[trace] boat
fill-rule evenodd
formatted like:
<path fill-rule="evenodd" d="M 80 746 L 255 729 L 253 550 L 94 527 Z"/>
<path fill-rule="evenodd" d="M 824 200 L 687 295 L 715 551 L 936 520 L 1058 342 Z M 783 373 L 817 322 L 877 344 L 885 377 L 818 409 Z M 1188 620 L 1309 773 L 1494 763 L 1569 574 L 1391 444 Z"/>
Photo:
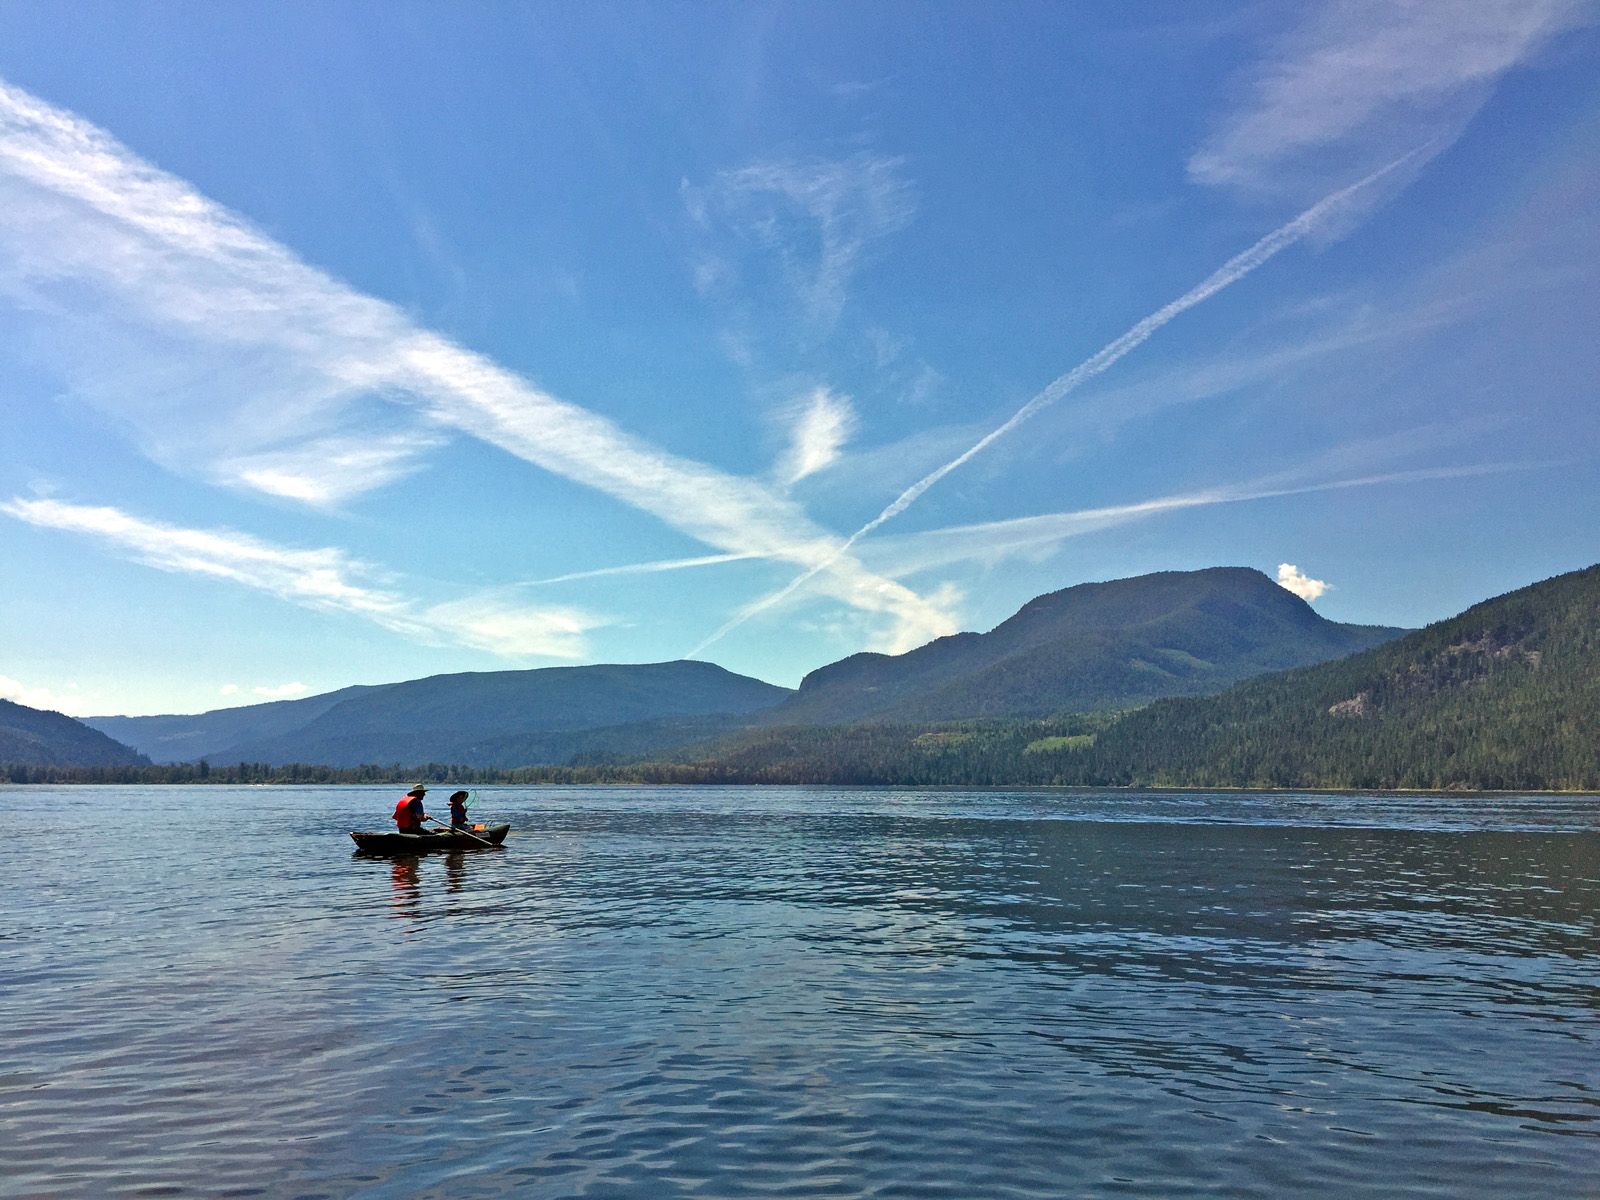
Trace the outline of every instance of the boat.
<path fill-rule="evenodd" d="M 394 832 L 350 832 L 360 853 L 387 855 L 411 855 L 443 850 L 466 850 L 496 848 L 502 844 L 510 829 L 509 823 L 489 826 L 474 826 L 471 833 L 444 829 L 422 834 L 413 834 Z"/>

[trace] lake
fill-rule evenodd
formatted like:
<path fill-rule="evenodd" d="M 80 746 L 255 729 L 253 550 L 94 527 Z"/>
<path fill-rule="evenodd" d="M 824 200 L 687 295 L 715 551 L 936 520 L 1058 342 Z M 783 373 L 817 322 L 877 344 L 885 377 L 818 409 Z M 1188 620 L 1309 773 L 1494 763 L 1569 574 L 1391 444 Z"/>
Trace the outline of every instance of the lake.
<path fill-rule="evenodd" d="M 399 788 L 3 787 L 5 891 L 0 892 L 0 1193 L 10 1197 L 1068 1197 L 1570 1197 L 1600 1194 L 1600 800 L 1593 797 L 1423 797 L 719 788 L 480 788 L 473 817 L 513 823 L 505 850 L 394 860 L 354 857 L 349 829 L 385 829 Z"/>

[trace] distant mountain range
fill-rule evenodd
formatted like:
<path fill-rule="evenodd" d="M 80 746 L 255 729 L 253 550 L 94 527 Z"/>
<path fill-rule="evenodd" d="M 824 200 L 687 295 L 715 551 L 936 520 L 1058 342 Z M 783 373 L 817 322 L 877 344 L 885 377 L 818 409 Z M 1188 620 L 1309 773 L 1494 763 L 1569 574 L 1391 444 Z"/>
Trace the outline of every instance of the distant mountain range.
<path fill-rule="evenodd" d="M 88 717 L 85 723 L 158 761 L 333 765 L 446 763 L 496 769 L 543 763 L 639 761 L 755 725 L 831 725 L 867 720 L 923 721 L 1026 716 L 1132 707 L 1160 697 L 1214 692 L 1253 674 L 1337 657 L 1397 636 L 1402 630 L 1331 623 L 1258 571 L 1222 567 L 1082 585 L 1036 598 L 993 631 L 945 637 L 904 655 L 859 654 L 814 671 L 796 693 L 696 661 L 445 675 L 387 685 L 352 687 L 318 696 L 184 716 Z"/>
<path fill-rule="evenodd" d="M 795 694 L 760 718 L 770 724 L 836 724 L 865 720 L 902 722 L 1033 716 L 1135 707 L 1159 698 L 1216 692 L 1253 675 L 1337 658 L 1401 636 L 1403 629 L 1333 623 L 1259 571 L 1241 568 L 1218 568 L 1189 572 L 1166 572 L 1108 582 L 1083 584 L 1037 597 L 988 634 L 964 633 L 942 638 L 900 656 L 861 653 L 811 672 Z"/>
<path fill-rule="evenodd" d="M 456 765 L 498 769 L 540 764 L 651 765 L 667 778 L 769 781 L 1238 785 L 1356 787 L 1600 787 L 1600 565 L 1520 589 L 1417 632 L 1331 623 L 1257 571 L 1223 568 L 1082 585 L 1039 597 L 989 633 L 945 637 L 904 655 L 859 654 L 815 671 L 793 692 L 703 662 L 679 662 L 446 675 L 190 716 L 70 718 L 0 701 L 0 763 L 108 767 L 164 762 Z"/>
<path fill-rule="evenodd" d="M 57 712 L 39 710 L 0 699 L 0 764 L 24 764 L 44 766 L 129 766 L 147 764 L 150 760 L 128 747 L 70 717 Z"/>
<path fill-rule="evenodd" d="M 223 761 L 232 755 L 219 755 L 219 750 L 230 750 L 235 746 L 275 739 L 305 726 L 344 701 L 373 690 L 366 686 L 354 686 L 311 697 L 215 710 L 199 714 L 137 717 L 115 716 L 92 716 L 81 719 L 86 725 L 136 749 L 157 763 L 194 762 L 209 758 Z"/>
<path fill-rule="evenodd" d="M 745 714 L 774 705 L 790 691 L 704 662 L 679 661 L 659 664 L 607 665 L 444 675 L 386 685 L 354 687 L 305 699 L 214 711 L 191 716 L 89 717 L 85 723 L 163 762 L 209 760 L 216 762 L 313 763 L 335 766 L 441 763 L 494 767 L 567 759 L 606 740 L 597 731 L 621 725 L 614 740 L 635 754 L 708 736 L 704 718 Z"/>

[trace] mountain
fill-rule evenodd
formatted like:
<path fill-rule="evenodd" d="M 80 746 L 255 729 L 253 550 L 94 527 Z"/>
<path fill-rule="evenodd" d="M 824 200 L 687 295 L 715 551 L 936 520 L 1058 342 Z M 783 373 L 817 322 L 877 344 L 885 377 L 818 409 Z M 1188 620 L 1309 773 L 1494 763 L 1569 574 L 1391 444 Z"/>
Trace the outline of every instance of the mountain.
<path fill-rule="evenodd" d="M 581 752 L 604 753 L 607 737 L 594 732 L 625 725 L 611 739 L 640 754 L 707 736 L 711 717 L 744 714 L 776 704 L 790 691 L 704 662 L 679 661 L 659 664 L 607 665 L 444 675 L 386 685 L 356 687 L 299 700 L 221 710 L 191 716 L 89 718 L 90 723 L 165 761 L 310 763 L 347 767 L 367 763 L 448 763 L 481 766 L 514 766 L 537 761 L 563 761 Z"/>
<path fill-rule="evenodd" d="M 1332 623 L 1259 571 L 1242 568 L 1215 568 L 1190 572 L 1165 572 L 1108 582 L 1083 584 L 1037 597 L 988 634 L 964 633 L 939 639 L 900 656 L 860 653 L 810 673 L 793 696 L 761 716 L 762 723 L 789 725 L 833 724 L 863 721 L 919 722 L 1034 716 L 1138 706 L 1159 698 L 1217 692 L 1249 676 L 1341 657 L 1397 637 L 1404 630 Z"/>
<path fill-rule="evenodd" d="M 57 712 L 38 710 L 0 699 L 0 764 L 38 766 L 116 766 L 145 764 L 149 759 L 81 722 Z"/>
<path fill-rule="evenodd" d="M 227 759 L 226 751 L 239 744 L 285 735 L 315 719 L 337 704 L 373 689 L 363 686 L 354 686 L 298 700 L 278 701 L 217 710 L 194 715 L 126 716 L 94 716 L 83 718 L 85 724 L 138 750 L 158 763 L 193 762 L 206 758 Z"/>
<path fill-rule="evenodd" d="M 1256 679 L 1207 699 L 1166 701 L 1125 717 L 1099 735 L 1092 747 L 1063 755 L 1061 781 L 1385 788 L 1600 788 L 1600 564 L 1483 602 L 1450 619 L 1344 660 Z"/>
<path fill-rule="evenodd" d="M 688 782 L 924 785 L 1030 785 L 1600 790 L 1600 566 L 1593 566 L 1484 602 L 1449 620 L 1336 661 L 1255 677 L 1214 696 L 1160 700 L 1138 710 L 951 722 L 880 722 L 746 726 L 632 770 L 638 779 Z"/>

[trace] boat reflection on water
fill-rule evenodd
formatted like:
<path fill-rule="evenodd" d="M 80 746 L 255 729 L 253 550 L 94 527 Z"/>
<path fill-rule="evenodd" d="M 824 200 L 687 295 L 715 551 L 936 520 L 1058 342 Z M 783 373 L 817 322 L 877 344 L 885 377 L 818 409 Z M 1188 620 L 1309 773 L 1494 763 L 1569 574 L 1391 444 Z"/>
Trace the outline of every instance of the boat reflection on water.
<path fill-rule="evenodd" d="M 395 916 L 404 917 L 421 916 L 420 871 L 420 859 L 416 857 L 393 858 L 391 865 L 391 879 L 392 891 L 390 904 Z"/>
<path fill-rule="evenodd" d="M 465 865 L 466 855 L 465 851 L 456 850 L 448 852 L 444 855 L 446 890 L 452 894 L 462 892 L 467 872 Z"/>
<path fill-rule="evenodd" d="M 445 892 L 452 895 L 464 893 L 467 884 L 469 851 L 451 851 L 440 855 L 388 857 L 384 859 L 390 866 L 390 891 L 388 902 L 394 916 L 410 918 L 423 916 L 423 872 L 428 861 L 442 861 Z M 358 853 L 352 857 L 358 860 L 370 861 L 375 857 Z"/>

